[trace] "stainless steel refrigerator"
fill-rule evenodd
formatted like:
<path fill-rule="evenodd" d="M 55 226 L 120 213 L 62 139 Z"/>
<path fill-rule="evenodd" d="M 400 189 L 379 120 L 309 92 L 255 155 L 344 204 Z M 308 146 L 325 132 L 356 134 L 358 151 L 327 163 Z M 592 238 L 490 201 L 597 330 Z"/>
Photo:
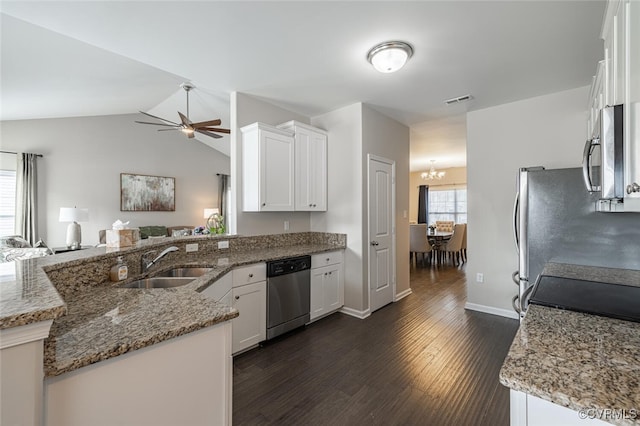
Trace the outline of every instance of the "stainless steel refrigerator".
<path fill-rule="evenodd" d="M 596 212 L 597 194 L 589 193 L 585 187 L 582 168 L 548 169 L 541 167 L 521 168 L 518 176 L 516 200 L 514 204 L 514 232 L 519 259 L 519 270 L 514 273 L 512 278 L 518 287 L 518 293 L 513 299 L 514 309 L 523 317 L 531 288 L 547 262 L 552 262 L 640 270 L 640 213 L 610 212 Z"/>

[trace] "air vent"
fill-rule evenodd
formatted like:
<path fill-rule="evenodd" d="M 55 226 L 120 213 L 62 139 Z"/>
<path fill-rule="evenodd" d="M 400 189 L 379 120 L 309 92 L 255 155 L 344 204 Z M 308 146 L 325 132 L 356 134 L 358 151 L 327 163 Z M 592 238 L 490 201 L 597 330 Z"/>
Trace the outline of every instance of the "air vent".
<path fill-rule="evenodd" d="M 458 97 L 447 100 L 444 101 L 445 104 L 450 105 L 467 101 L 468 101 L 474 98 L 470 95 L 465 95 Z"/>

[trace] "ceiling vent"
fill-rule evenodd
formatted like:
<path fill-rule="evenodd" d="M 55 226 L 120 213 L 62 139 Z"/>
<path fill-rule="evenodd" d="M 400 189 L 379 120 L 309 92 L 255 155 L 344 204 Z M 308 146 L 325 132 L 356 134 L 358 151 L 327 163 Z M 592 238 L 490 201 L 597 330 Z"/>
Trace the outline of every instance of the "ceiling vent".
<path fill-rule="evenodd" d="M 447 100 L 444 101 L 445 104 L 450 105 L 454 104 L 468 101 L 474 98 L 470 95 L 464 95 L 459 97 L 458 97 Z"/>

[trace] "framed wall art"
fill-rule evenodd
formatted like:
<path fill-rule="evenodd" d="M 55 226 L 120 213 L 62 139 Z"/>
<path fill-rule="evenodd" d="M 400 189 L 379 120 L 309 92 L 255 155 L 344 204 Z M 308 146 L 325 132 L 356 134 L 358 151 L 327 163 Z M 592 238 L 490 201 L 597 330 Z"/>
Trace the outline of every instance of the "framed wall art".
<path fill-rule="evenodd" d="M 121 184 L 121 211 L 175 211 L 175 178 L 122 173 L 120 174 Z"/>

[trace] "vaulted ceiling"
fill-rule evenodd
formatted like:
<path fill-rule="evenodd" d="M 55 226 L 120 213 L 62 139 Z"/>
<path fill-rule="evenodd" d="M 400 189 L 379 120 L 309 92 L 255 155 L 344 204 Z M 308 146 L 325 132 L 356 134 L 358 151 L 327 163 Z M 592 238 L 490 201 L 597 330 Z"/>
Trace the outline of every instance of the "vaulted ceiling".
<path fill-rule="evenodd" d="M 348 1 L 262 1 L 181 1 L 112 1 L 1 1 L 1 120 L 130 113 L 142 110 L 172 117 L 177 109 L 184 110 L 184 95 L 178 85 L 188 79 L 198 86 L 192 97 L 192 119 L 222 118 L 228 126 L 230 92 L 246 92 L 310 117 L 361 101 L 411 127 L 412 170 L 424 170 L 433 158 L 440 167 L 465 165 L 465 112 L 590 84 L 603 48 L 599 35 L 604 9 L 604 1 Z M 402 40 L 412 44 L 415 54 L 404 68 L 395 74 L 378 74 L 365 59 L 369 49 L 381 41 Z M 443 100 L 466 94 L 474 96 L 471 102 L 446 107 Z"/>

